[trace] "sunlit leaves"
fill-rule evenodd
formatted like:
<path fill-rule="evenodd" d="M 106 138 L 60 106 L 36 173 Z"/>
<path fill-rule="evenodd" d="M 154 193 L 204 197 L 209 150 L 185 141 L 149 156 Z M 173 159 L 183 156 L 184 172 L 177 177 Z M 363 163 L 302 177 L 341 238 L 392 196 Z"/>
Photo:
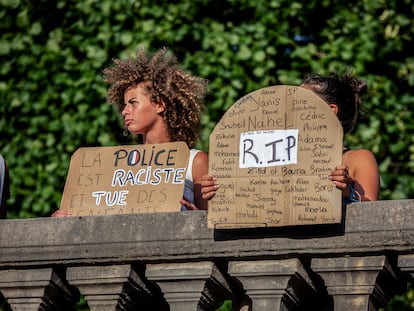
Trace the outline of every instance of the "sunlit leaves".
<path fill-rule="evenodd" d="M 14 8 L 14 9 L 18 7 L 20 3 L 20 0 L 0 0 L 0 4 L 6 7 Z"/>

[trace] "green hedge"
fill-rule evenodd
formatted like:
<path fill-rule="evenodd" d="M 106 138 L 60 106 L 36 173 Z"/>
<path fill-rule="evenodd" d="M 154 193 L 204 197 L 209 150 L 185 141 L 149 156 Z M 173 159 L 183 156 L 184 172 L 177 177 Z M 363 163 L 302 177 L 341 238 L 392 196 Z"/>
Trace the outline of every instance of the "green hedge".
<path fill-rule="evenodd" d="M 194 0 L 183 1 L 83 0 L 26 1 L 22 0 L 0 0 L 0 56 L 1 60 L 0 75 L 0 151 L 5 157 L 10 167 L 11 181 L 10 217 L 30 217 L 47 216 L 59 207 L 71 154 L 78 148 L 84 146 L 100 146 L 130 143 L 130 138 L 124 137 L 117 114 L 105 101 L 106 86 L 102 80 L 102 70 L 115 57 L 125 57 L 141 45 L 154 50 L 167 45 L 176 53 L 181 64 L 188 70 L 210 80 L 210 92 L 207 99 L 207 110 L 203 116 L 203 134 L 199 147 L 207 151 L 209 133 L 224 112 L 239 98 L 250 91 L 275 84 L 298 84 L 306 74 L 312 72 L 325 73 L 352 68 L 358 76 L 368 81 L 371 90 L 365 106 L 366 113 L 357 129 L 346 138 L 346 144 L 353 148 L 365 147 L 373 151 L 379 163 L 382 177 L 381 194 L 382 199 L 414 198 L 414 124 L 413 120 L 414 102 L 414 58 L 412 53 L 414 40 L 413 7 L 410 1 L 360 1 L 319 0 L 299 1 L 286 0 L 226 1 Z"/>
<path fill-rule="evenodd" d="M 162 46 L 168 46 L 174 51 L 185 68 L 210 80 L 210 92 L 207 99 L 207 110 L 203 116 L 203 134 L 199 147 L 208 151 L 208 139 L 210 132 L 223 113 L 239 98 L 251 91 L 274 84 L 298 84 L 305 75 L 312 72 L 325 73 L 351 69 L 370 84 L 370 93 L 365 106 L 366 112 L 357 129 L 345 139 L 350 148 L 367 148 L 373 151 L 379 163 L 382 178 L 381 199 L 401 199 L 414 197 L 414 126 L 413 118 L 414 108 L 414 26 L 412 19 L 414 8 L 411 0 L 387 1 L 360 0 L 356 1 L 322 0 L 296 1 L 288 0 L 224 1 L 196 0 L 179 1 L 87 0 L 32 0 L 0 0 L 0 153 L 4 155 L 10 168 L 12 197 L 9 201 L 10 217 L 21 218 L 47 216 L 59 207 L 71 154 L 81 146 L 101 146 L 131 143 L 130 138 L 124 137 L 117 115 L 105 101 L 106 88 L 101 77 L 102 69 L 115 57 L 122 57 L 131 53 L 140 45 L 155 50 Z M 397 305 L 400 298 L 408 305 L 413 301 L 411 288 L 404 297 L 396 297 L 387 310 Z"/>

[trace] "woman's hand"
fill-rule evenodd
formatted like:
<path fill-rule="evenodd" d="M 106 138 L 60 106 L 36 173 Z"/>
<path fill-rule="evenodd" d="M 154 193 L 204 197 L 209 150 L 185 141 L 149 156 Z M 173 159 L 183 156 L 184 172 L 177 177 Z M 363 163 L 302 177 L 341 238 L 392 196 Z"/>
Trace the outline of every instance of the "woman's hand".
<path fill-rule="evenodd" d="M 199 210 L 195 204 L 191 203 L 184 198 L 180 200 L 180 204 L 186 207 L 187 210 Z"/>
<path fill-rule="evenodd" d="M 55 211 L 51 216 L 52 217 L 59 218 L 63 217 L 67 217 L 72 216 L 72 213 L 69 211 L 61 210 L 59 209 Z"/>
<path fill-rule="evenodd" d="M 202 178 L 201 184 L 201 188 L 202 198 L 206 200 L 210 200 L 215 194 L 216 191 L 219 187 L 217 183 L 217 179 L 215 177 L 208 175 L 203 175 Z"/>
<path fill-rule="evenodd" d="M 352 185 L 352 179 L 349 173 L 349 171 L 347 167 L 343 165 L 340 165 L 335 167 L 328 177 L 335 185 L 336 187 L 342 191 L 342 197 L 347 199 L 350 195 L 350 189 L 349 185 Z"/>

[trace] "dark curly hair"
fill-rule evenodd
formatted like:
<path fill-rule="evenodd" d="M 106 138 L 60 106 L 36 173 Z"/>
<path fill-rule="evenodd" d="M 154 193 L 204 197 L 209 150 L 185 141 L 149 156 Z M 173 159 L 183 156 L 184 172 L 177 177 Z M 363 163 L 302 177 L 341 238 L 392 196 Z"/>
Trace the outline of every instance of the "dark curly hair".
<path fill-rule="evenodd" d="M 355 77 L 351 72 L 348 72 L 343 75 L 333 74 L 329 76 L 325 76 L 313 74 L 307 77 L 302 81 L 301 85 L 306 85 L 315 93 L 327 103 L 335 103 L 338 107 L 338 112 L 337 116 L 341 123 L 345 134 L 352 130 L 361 111 L 362 102 L 361 97 L 367 92 L 368 86 L 365 82 Z"/>
<path fill-rule="evenodd" d="M 124 106 L 124 92 L 130 87 L 142 83 L 153 102 L 164 102 L 166 107 L 163 116 L 171 141 L 185 141 L 190 148 L 194 148 L 195 142 L 199 139 L 200 125 L 200 114 L 204 107 L 203 101 L 207 91 L 208 82 L 204 79 L 193 75 L 181 69 L 174 54 L 169 52 L 168 48 L 161 48 L 156 53 L 152 54 L 140 47 L 136 53 L 136 58 L 118 59 L 113 59 L 113 65 L 104 69 L 103 73 L 104 77 L 104 81 L 110 85 L 107 95 L 108 102 L 116 106 L 120 114 Z"/>

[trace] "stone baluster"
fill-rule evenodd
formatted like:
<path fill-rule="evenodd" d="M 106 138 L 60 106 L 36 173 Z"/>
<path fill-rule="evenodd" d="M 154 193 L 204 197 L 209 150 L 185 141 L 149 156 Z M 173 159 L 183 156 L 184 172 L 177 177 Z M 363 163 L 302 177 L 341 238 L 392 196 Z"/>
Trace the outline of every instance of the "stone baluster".
<path fill-rule="evenodd" d="M 67 270 L 67 279 L 70 284 L 78 288 L 80 292 L 85 298 L 91 311 L 122 310 L 133 310 L 142 307 L 149 309 L 163 310 L 162 306 L 163 300 L 158 298 L 162 295 L 156 296 L 157 292 L 154 286 L 147 284 L 145 279 L 137 271 L 143 269 L 135 269 L 130 265 L 112 265 L 110 266 L 86 266 L 69 267 Z"/>
<path fill-rule="evenodd" d="M 333 297 L 334 311 L 347 311 L 351 310 L 356 311 L 377 310 L 381 307 L 385 306 L 389 299 L 399 288 L 394 269 L 385 256 L 367 256 L 365 257 L 318 258 L 312 260 L 311 266 L 314 272 L 320 275 L 324 281 L 328 292 Z"/>
<path fill-rule="evenodd" d="M 407 290 L 407 282 L 412 282 L 412 278 L 414 278 L 414 254 L 409 254 L 405 255 L 400 255 L 398 258 L 398 266 L 403 273 L 409 273 L 407 274 L 412 277 L 410 279 L 404 275 L 405 283 L 405 289 L 402 293 Z"/>
<path fill-rule="evenodd" d="M 400 267 L 401 271 L 409 273 L 414 279 L 414 254 L 410 254 L 408 255 L 400 255 L 398 258 L 398 267 Z"/>
<path fill-rule="evenodd" d="M 40 268 L 36 269 L 25 269 L 1 270 L 0 286 L 0 290 L 13 311 L 62 310 L 70 310 L 79 299 L 79 295 L 77 291 L 66 284 L 62 279 L 59 273 L 50 268 Z"/>
<path fill-rule="evenodd" d="M 297 309 L 311 297 L 315 297 L 314 301 L 319 301 L 313 284 L 303 266 L 298 259 L 288 259 L 284 260 L 270 260 L 250 261 L 230 262 L 228 272 L 232 276 L 241 282 L 247 295 L 251 300 L 251 308 L 242 307 L 243 310 L 250 309 L 257 311 Z"/>
<path fill-rule="evenodd" d="M 165 298 L 169 305 L 171 311 L 215 310 L 225 299 L 231 298 L 234 294 L 234 289 L 221 271 L 213 262 L 190 262 L 187 263 L 147 264 L 145 276 L 151 281 L 156 283 L 160 288 L 163 293 Z"/>

